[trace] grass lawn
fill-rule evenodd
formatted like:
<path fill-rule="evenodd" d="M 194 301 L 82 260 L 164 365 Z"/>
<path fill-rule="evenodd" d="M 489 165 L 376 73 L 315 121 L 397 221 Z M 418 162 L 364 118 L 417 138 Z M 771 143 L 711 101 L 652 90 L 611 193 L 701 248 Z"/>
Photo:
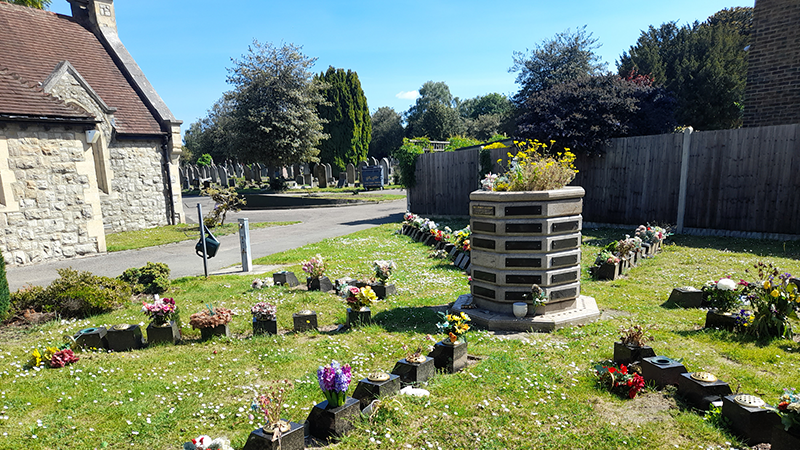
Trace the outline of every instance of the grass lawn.
<path fill-rule="evenodd" d="M 128 231 L 106 235 L 107 250 L 110 252 L 137 249 L 195 239 L 199 239 L 199 226 L 191 224 L 177 224 L 135 231 Z M 237 233 L 239 228 L 238 222 L 230 222 L 210 230 L 216 236 L 220 236 Z M 300 221 L 287 221 L 285 222 L 261 222 L 249 223 L 249 228 L 254 229 L 296 224 Z"/>
<path fill-rule="evenodd" d="M 0 448 L 119 448 L 176 449 L 196 435 L 227 436 L 238 449 L 260 422 L 248 416 L 253 392 L 272 380 L 287 378 L 296 384 L 284 408 L 284 418 L 303 423 L 312 405 L 324 400 L 316 382 L 316 368 L 335 359 L 353 366 L 352 394 L 357 381 L 375 369 L 391 370 L 404 355 L 401 345 L 420 346 L 426 333 L 436 334 L 436 316 L 428 306 L 446 304 L 469 290 L 466 275 L 445 262 L 428 258 L 428 248 L 394 232 L 400 225 L 386 225 L 258 259 L 255 264 L 284 264 L 302 279 L 301 262 L 318 253 L 324 257 L 331 278 L 369 276 L 374 259 L 393 259 L 398 265 L 393 279 L 399 294 L 373 307 L 374 325 L 343 333 L 323 332 L 251 337 L 249 306 L 262 299 L 278 305 L 278 328 L 291 329 L 291 314 L 302 309 L 317 310 L 322 328 L 345 322 L 345 306 L 336 296 L 277 287 L 251 290 L 252 277 L 226 276 L 177 279 L 167 296 L 175 297 L 185 320 L 210 302 L 237 312 L 231 325 L 235 337 L 199 342 L 199 331 L 184 327 L 185 343 L 124 353 L 82 353 L 80 362 L 62 369 L 23 370 L 29 350 L 89 326 L 145 322 L 136 302 L 114 312 L 84 320 L 55 322 L 26 329 L 0 328 Z M 800 344 L 785 339 L 762 344 L 729 332 L 703 329 L 705 311 L 697 309 L 669 309 L 662 306 L 673 287 L 702 285 L 706 280 L 730 273 L 745 278 L 744 270 L 759 258 L 800 275 L 800 244 L 768 241 L 677 236 L 655 259 L 647 260 L 617 281 L 593 282 L 583 270 L 582 293 L 595 297 L 604 314 L 600 322 L 546 334 L 472 332 L 467 335 L 474 364 L 456 375 L 436 375 L 427 386 L 430 398 L 395 397 L 384 399 L 377 413 L 357 426 L 336 448 L 345 449 L 517 449 L 720 448 L 741 447 L 741 442 L 684 405 L 672 392 L 650 390 L 634 400 L 624 400 L 597 387 L 591 370 L 595 363 L 610 358 L 618 328 L 631 322 L 658 325 L 652 345 L 658 354 L 683 359 L 689 371 L 708 370 L 741 392 L 757 394 L 773 403 L 784 387 L 800 387 Z M 584 230 L 583 267 L 592 263 L 598 247 L 623 234 L 625 230 Z"/>

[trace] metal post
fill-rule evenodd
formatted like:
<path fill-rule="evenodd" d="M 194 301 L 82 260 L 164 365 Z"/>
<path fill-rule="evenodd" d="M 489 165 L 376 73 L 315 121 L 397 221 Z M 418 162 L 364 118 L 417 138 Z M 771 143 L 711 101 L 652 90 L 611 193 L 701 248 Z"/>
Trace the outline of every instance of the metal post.
<path fill-rule="evenodd" d="M 206 236 L 204 222 L 203 223 L 202 207 L 200 203 L 197 203 L 197 207 L 199 224 L 200 236 L 200 240 L 202 244 L 203 253 L 203 257 L 204 273 L 205 277 L 208 278 L 207 253 L 206 244 Z"/>
<path fill-rule="evenodd" d="M 677 233 L 682 234 L 684 231 L 684 225 L 686 202 L 688 191 L 688 183 L 689 157 L 691 145 L 691 135 L 693 131 L 692 127 L 688 127 L 683 131 L 683 136 L 681 160 L 681 169 L 679 183 L 679 192 L 677 218 Z"/>
<path fill-rule="evenodd" d="M 250 272 L 252 269 L 252 259 L 250 246 L 249 225 L 249 219 L 245 218 L 238 219 L 239 225 L 239 230 L 240 244 L 242 255 L 242 264 L 243 272 Z"/>

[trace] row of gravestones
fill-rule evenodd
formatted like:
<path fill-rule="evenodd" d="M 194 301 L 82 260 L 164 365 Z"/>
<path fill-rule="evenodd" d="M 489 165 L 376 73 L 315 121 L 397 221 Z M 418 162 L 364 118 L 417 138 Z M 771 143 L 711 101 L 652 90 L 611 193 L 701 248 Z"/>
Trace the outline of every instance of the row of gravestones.
<path fill-rule="evenodd" d="M 187 165 L 181 165 L 179 169 L 181 184 L 184 189 L 198 188 L 212 183 L 227 186 L 235 186 L 234 178 L 243 178 L 248 181 L 258 183 L 270 178 L 281 178 L 285 180 L 292 180 L 298 185 L 304 185 L 324 187 L 334 186 L 341 187 L 355 186 L 356 182 L 361 180 L 361 172 L 364 166 L 383 166 L 384 184 L 389 184 L 396 161 L 391 161 L 387 158 L 377 159 L 371 157 L 366 161 L 360 161 L 357 167 L 349 162 L 344 172 L 339 173 L 338 180 L 333 177 L 333 167 L 329 164 L 316 164 L 302 163 L 286 166 L 278 166 L 272 167 L 259 164 L 246 165 L 238 163 L 212 164 L 207 166 Z"/>

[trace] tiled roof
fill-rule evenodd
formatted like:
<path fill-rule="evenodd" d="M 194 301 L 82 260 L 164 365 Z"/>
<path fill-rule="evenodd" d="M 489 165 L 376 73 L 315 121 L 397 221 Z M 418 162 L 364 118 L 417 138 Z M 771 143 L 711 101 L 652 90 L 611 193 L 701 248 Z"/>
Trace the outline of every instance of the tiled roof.
<path fill-rule="evenodd" d="M 70 17 L 46 11 L 0 2 L 0 68 L 17 75 L 24 80 L 42 84 L 61 61 L 69 61 L 97 94 L 110 107 L 115 107 L 115 126 L 118 133 L 127 134 L 164 134 L 157 120 L 117 66 L 96 36 Z M 4 112 L 0 102 L 0 114 Z"/>
<path fill-rule="evenodd" d="M 0 69 L 0 116 L 44 117 L 53 119 L 78 120 L 93 119 L 93 115 L 64 104 L 61 100 L 46 93 L 37 84 L 26 82 L 4 69 Z"/>

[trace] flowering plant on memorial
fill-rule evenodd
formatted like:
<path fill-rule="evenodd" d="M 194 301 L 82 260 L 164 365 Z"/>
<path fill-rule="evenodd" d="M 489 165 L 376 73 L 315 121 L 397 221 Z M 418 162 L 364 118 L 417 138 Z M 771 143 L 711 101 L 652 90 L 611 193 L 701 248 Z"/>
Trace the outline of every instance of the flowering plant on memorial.
<path fill-rule="evenodd" d="M 377 260 L 373 262 L 373 268 L 375 273 L 375 277 L 378 279 L 381 284 L 385 284 L 387 282 L 396 266 L 396 264 L 391 260 Z"/>
<path fill-rule="evenodd" d="M 626 258 L 630 253 L 634 251 L 642 248 L 642 242 L 641 238 L 637 237 L 630 237 L 629 235 L 625 235 L 625 239 L 617 241 L 616 254 L 621 257 Z"/>
<path fill-rule="evenodd" d="M 415 221 L 419 216 L 415 214 L 408 212 L 404 213 L 404 218 L 403 223 L 407 225 L 414 226 L 415 226 Z"/>
<path fill-rule="evenodd" d="M 435 343 L 435 339 L 428 333 L 425 337 L 424 345 L 418 345 L 415 351 L 410 349 L 414 347 L 410 347 L 405 344 L 402 345 L 402 349 L 405 353 L 405 358 L 407 362 L 414 363 L 420 363 L 425 362 L 426 358 L 424 354 L 426 351 L 429 352 L 433 350 L 431 343 Z"/>
<path fill-rule="evenodd" d="M 600 266 L 604 264 L 616 264 L 620 262 L 620 258 L 615 255 L 609 250 L 603 250 L 599 252 L 595 260 L 594 266 Z"/>
<path fill-rule="evenodd" d="M 326 269 L 326 266 L 320 254 L 318 254 L 314 257 L 313 257 L 308 261 L 304 263 L 302 267 L 303 271 L 307 273 L 309 277 L 314 278 L 318 278 L 322 277 Z"/>
<path fill-rule="evenodd" d="M 34 369 L 42 366 L 52 368 L 61 368 L 79 361 L 79 357 L 75 355 L 69 344 L 66 343 L 58 346 L 46 346 L 43 352 L 39 348 L 35 348 L 31 351 L 29 359 L 24 367 L 27 369 Z"/>
<path fill-rule="evenodd" d="M 276 306 L 266 302 L 259 302 L 251 307 L 251 313 L 254 319 L 258 321 L 271 321 L 276 320 L 277 308 Z"/>
<path fill-rule="evenodd" d="M 330 365 L 319 367 L 317 373 L 319 385 L 330 407 L 336 407 L 341 406 L 345 403 L 347 391 L 351 381 L 351 368 L 349 364 L 341 365 L 337 361 L 333 360 Z"/>
<path fill-rule="evenodd" d="M 604 366 L 599 364 L 595 366 L 595 373 L 601 385 L 614 392 L 628 397 L 632 399 L 644 388 L 645 382 L 642 376 L 637 373 L 630 371 L 629 366 L 623 364 L 618 367 L 613 365 L 609 366 Z"/>
<path fill-rule="evenodd" d="M 198 313 L 192 314 L 190 317 L 190 324 L 194 329 L 209 328 L 227 324 L 232 320 L 232 310 L 225 308 L 217 307 L 207 304 L 206 309 Z"/>
<path fill-rule="evenodd" d="M 162 325 L 172 320 L 177 320 L 178 310 L 174 298 L 158 298 L 157 295 L 155 301 L 152 303 L 143 302 L 142 312 L 149 317 L 154 325 Z"/>
<path fill-rule="evenodd" d="M 504 174 L 499 175 L 488 173 L 481 183 L 482 189 L 494 191 L 534 191 L 558 189 L 562 188 L 573 180 L 577 171 L 574 166 L 575 156 L 569 149 L 559 152 L 552 151 L 554 141 L 550 141 L 550 145 L 534 140 L 513 141 L 518 153 L 508 153 L 509 165 Z M 502 160 L 497 160 L 498 164 L 502 164 Z"/>
<path fill-rule="evenodd" d="M 535 307 L 545 305 L 548 301 L 548 296 L 546 292 L 538 285 L 534 283 L 531 287 L 531 304 Z"/>
<path fill-rule="evenodd" d="M 791 339 L 794 335 L 790 316 L 796 316 L 796 310 L 800 309 L 800 291 L 796 279 L 789 273 L 780 271 L 776 266 L 759 261 L 753 265 L 757 272 L 757 281 L 748 284 L 745 289 L 746 297 L 753 309 L 754 319 L 746 331 L 759 338 L 775 338 L 779 337 Z"/>
<path fill-rule="evenodd" d="M 643 242 L 648 243 L 654 243 L 663 240 L 671 234 L 664 228 L 648 224 L 646 225 L 640 225 L 635 231 L 635 236 L 640 238 Z"/>
<path fill-rule="evenodd" d="M 649 334 L 649 330 L 654 329 L 653 326 L 632 325 L 627 328 L 622 327 L 619 331 L 620 337 L 620 342 L 624 345 L 634 347 L 644 347 L 649 342 L 654 340 L 653 336 Z"/>
<path fill-rule="evenodd" d="M 368 307 L 377 301 L 377 296 L 373 289 L 369 286 L 365 286 L 361 288 L 351 285 L 343 284 L 340 288 L 339 294 L 344 298 L 347 305 L 354 311 L 358 311 L 365 307 Z"/>
<path fill-rule="evenodd" d="M 275 431 L 284 432 L 290 428 L 289 423 L 280 417 L 283 406 L 285 403 L 289 392 L 294 386 L 290 380 L 284 379 L 269 384 L 264 392 L 258 394 L 251 404 L 251 408 L 255 413 L 259 413 L 263 415 L 265 422 L 263 427 L 266 432 L 274 433 Z"/>
<path fill-rule="evenodd" d="M 731 311 L 742 303 L 741 297 L 742 297 L 744 288 L 748 287 L 748 282 L 743 280 L 735 281 L 730 276 L 714 281 L 707 281 L 701 289 L 705 294 L 707 302 L 711 308 L 723 312 Z"/>
<path fill-rule="evenodd" d="M 800 430 L 800 396 L 794 388 L 788 389 L 784 388 L 784 393 L 780 398 L 776 409 L 781 418 L 782 423 L 787 432 L 791 427 Z"/>
<path fill-rule="evenodd" d="M 452 344 L 458 341 L 463 342 L 465 341 L 465 335 L 471 327 L 466 323 L 471 321 L 471 318 L 463 312 L 456 314 L 447 314 L 441 312 L 437 313 L 442 321 L 436 325 L 441 332 L 447 334 L 447 338 Z"/>
<path fill-rule="evenodd" d="M 470 244 L 471 230 L 469 226 L 464 228 L 456 231 L 452 233 L 453 241 L 454 245 L 460 250 L 464 252 L 470 252 Z"/>

